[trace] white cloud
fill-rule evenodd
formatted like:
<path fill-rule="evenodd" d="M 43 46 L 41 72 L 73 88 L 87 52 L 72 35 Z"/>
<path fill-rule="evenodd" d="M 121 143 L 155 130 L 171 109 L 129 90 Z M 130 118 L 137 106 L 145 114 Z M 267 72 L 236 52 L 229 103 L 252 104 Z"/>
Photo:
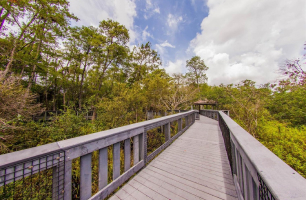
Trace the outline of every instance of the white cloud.
<path fill-rule="evenodd" d="M 160 8 L 158 7 L 154 9 L 153 12 L 161 14 L 160 13 Z"/>
<path fill-rule="evenodd" d="M 209 68 L 207 72 L 209 84 L 232 83 L 236 83 L 245 79 L 251 79 L 260 84 L 275 80 L 278 76 L 277 71 L 286 59 L 293 59 L 301 56 L 306 33 L 306 18 L 304 12 L 306 2 L 303 0 L 289 1 L 267 0 L 251 0 L 247 1 L 241 0 L 208 0 L 207 4 L 209 8 L 209 16 L 203 19 L 201 26 L 201 33 L 196 36 L 190 43 L 189 50 L 202 57 Z"/>
<path fill-rule="evenodd" d="M 177 60 L 174 62 L 169 61 L 169 63 L 164 67 L 163 67 L 166 71 L 168 74 L 172 75 L 174 73 L 184 73 L 185 65 L 185 60 Z"/>
<path fill-rule="evenodd" d="M 106 0 L 102 1 L 96 0 L 89 0 L 85 1 L 81 0 L 70 0 L 70 11 L 76 15 L 80 20 L 75 24 L 79 26 L 83 25 L 87 26 L 90 25 L 94 26 L 98 26 L 99 22 L 103 20 L 107 20 L 109 18 L 114 20 L 125 26 L 129 30 L 130 38 L 130 42 L 134 42 L 137 36 L 137 34 L 134 28 L 134 17 L 137 17 L 135 0 Z"/>
<path fill-rule="evenodd" d="M 157 13 L 158 14 L 160 14 L 160 9 L 157 4 L 154 4 L 150 1 L 152 0 L 146 0 L 146 6 L 145 10 L 146 14 L 144 14 L 144 18 L 147 19 L 151 17 L 152 16 Z"/>
<path fill-rule="evenodd" d="M 148 26 L 145 26 L 147 27 L 143 30 L 142 35 L 142 40 L 146 42 L 146 41 L 148 37 L 152 37 L 150 33 L 148 31 L 147 33 Z"/>
<path fill-rule="evenodd" d="M 175 48 L 175 46 L 170 44 L 167 40 L 166 41 L 159 45 L 163 46 L 161 47 L 166 47 Z"/>
<path fill-rule="evenodd" d="M 155 45 L 157 50 L 160 55 L 166 54 L 166 52 L 167 52 L 165 48 L 167 47 L 174 48 L 175 48 L 175 46 L 171 44 L 166 40 L 165 42 L 158 44 Z"/>
<path fill-rule="evenodd" d="M 184 21 L 183 20 L 182 16 L 175 16 L 171 14 L 168 14 L 167 23 L 168 27 L 169 25 L 170 31 L 169 33 L 168 31 L 168 35 L 173 34 L 177 30 L 180 23 L 180 22 Z"/>

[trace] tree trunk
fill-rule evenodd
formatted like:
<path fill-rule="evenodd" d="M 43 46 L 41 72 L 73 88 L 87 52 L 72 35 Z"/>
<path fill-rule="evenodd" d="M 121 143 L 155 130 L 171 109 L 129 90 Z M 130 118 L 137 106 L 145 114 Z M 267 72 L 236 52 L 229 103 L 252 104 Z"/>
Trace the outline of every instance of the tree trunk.
<path fill-rule="evenodd" d="M 66 110 L 66 105 L 65 107 L 66 103 L 66 99 L 65 98 L 66 92 L 64 90 L 63 97 L 63 108 L 65 112 Z"/>

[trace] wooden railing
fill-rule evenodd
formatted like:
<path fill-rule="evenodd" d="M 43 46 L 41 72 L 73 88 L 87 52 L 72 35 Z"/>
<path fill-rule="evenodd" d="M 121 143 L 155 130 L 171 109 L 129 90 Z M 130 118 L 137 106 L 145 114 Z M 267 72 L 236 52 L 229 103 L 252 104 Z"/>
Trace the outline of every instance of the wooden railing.
<path fill-rule="evenodd" d="M 235 184 L 239 199 L 254 200 L 262 199 L 265 200 L 272 200 L 276 199 L 283 200 L 306 200 L 306 179 L 304 178 L 264 146 L 228 116 L 224 111 L 210 110 L 201 110 L 199 114 L 218 120 L 223 137 L 228 157 L 230 163 Z"/>
<path fill-rule="evenodd" d="M 187 129 L 194 123 L 197 111 L 193 110 L 187 112 L 176 114 L 113 129 L 62 141 L 7 154 L 0 155 L 0 199 L 14 199 L 16 198 L 29 199 L 42 195 L 38 199 L 48 198 L 69 200 L 72 199 L 72 163 L 74 159 L 80 158 L 80 199 L 104 199 L 133 175 L 142 168 L 159 153 L 169 145 Z M 150 142 L 147 138 L 147 131 L 163 126 L 164 138 L 164 142 L 151 153 L 147 156 L 147 144 Z M 98 151 L 98 185 L 99 191 L 92 196 L 92 156 L 94 151 Z M 108 183 L 109 156 L 108 149 L 111 145 L 112 149 L 112 160 L 113 172 L 112 182 Z M 120 174 L 120 156 L 121 142 L 124 148 L 124 172 Z M 171 126 L 174 122 L 177 124 L 177 133 L 170 134 Z M 41 182 L 45 183 L 42 194 L 37 194 L 38 186 Z M 15 195 L 20 184 L 21 194 Z M 50 178 L 47 176 L 51 176 L 50 184 L 44 180 Z M 131 160 L 133 160 L 133 166 L 131 166 Z M 21 184 L 17 181 L 23 180 Z M 30 186 L 30 189 L 25 189 Z M 34 185 L 33 180 L 36 181 Z"/>

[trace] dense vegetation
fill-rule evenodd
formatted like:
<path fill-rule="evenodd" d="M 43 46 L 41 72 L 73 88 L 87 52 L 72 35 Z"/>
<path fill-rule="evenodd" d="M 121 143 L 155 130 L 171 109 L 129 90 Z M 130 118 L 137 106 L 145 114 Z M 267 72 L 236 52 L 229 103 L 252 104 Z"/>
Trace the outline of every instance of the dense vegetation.
<path fill-rule="evenodd" d="M 161 68 L 162 64 L 160 57 L 149 43 L 131 47 L 129 43 L 129 32 L 124 26 L 112 20 L 101 21 L 98 27 L 70 27 L 69 22 L 78 18 L 68 11 L 69 3 L 65 0 L 56 0 L 50 1 L 45 0 L 1 1 L 0 24 L 0 154 L 6 153 L 112 128 L 145 120 L 147 111 L 151 110 L 155 111 L 181 109 L 189 109 L 193 102 L 202 98 L 216 100 L 220 109 L 229 109 L 232 118 L 267 147 L 306 178 L 306 102 L 305 98 L 306 94 L 305 74 L 298 61 L 288 61 L 284 73 L 288 79 L 281 81 L 277 84 L 266 84 L 258 87 L 252 80 L 246 80 L 238 84 L 210 86 L 205 83 L 207 79 L 205 72 L 208 68 L 200 57 L 196 56 L 186 61 L 187 73 L 169 75 Z M 45 110 L 63 110 L 64 114 L 56 117 L 50 122 L 34 122 L 31 116 L 39 114 Z M 84 113 L 90 109 L 94 114 L 92 121 L 85 120 L 84 115 L 75 116 L 76 109 Z"/>

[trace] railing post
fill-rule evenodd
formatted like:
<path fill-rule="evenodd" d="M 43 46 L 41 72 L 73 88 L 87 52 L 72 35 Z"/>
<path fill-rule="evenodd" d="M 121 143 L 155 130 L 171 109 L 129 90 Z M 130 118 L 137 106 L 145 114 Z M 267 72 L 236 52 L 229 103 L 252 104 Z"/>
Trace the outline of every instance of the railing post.
<path fill-rule="evenodd" d="M 90 153 L 83 156 L 81 156 L 80 161 L 80 199 L 82 200 L 86 200 L 90 198 L 91 196 L 91 185 L 92 181 L 91 164 L 92 154 Z"/>
<path fill-rule="evenodd" d="M 170 122 L 166 124 L 163 126 L 164 131 L 165 141 L 166 143 L 170 138 Z"/>
<path fill-rule="evenodd" d="M 52 184 L 52 199 L 54 200 L 58 199 L 58 196 L 60 192 L 58 189 L 59 184 L 58 181 L 58 175 L 59 171 L 58 166 L 54 166 L 56 167 L 53 167 L 53 171 L 52 178 L 53 179 Z"/>
<path fill-rule="evenodd" d="M 120 175 L 120 142 L 119 142 L 113 145 L 113 180 L 117 179 Z"/>
<path fill-rule="evenodd" d="M 130 138 L 129 138 L 125 140 L 124 145 L 124 171 L 126 171 L 130 169 Z"/>
<path fill-rule="evenodd" d="M 137 135 L 133 137 L 133 153 L 134 165 L 136 165 L 139 161 L 139 135 Z"/>
<path fill-rule="evenodd" d="M 145 154 L 144 139 L 144 133 L 143 133 L 139 135 L 139 148 L 140 156 L 139 154 L 140 160 L 144 160 L 145 162 Z"/>
<path fill-rule="evenodd" d="M 106 147 L 99 150 L 99 190 L 103 189 L 108 183 L 108 148 Z"/>
<path fill-rule="evenodd" d="M 182 129 L 182 118 L 178 119 L 178 131 L 179 133 Z"/>
<path fill-rule="evenodd" d="M 189 126 L 188 125 L 188 116 L 185 116 L 185 127 Z"/>
<path fill-rule="evenodd" d="M 72 179 L 72 162 L 73 161 L 69 160 L 69 157 L 66 157 L 65 160 L 65 165 L 64 182 L 64 200 L 71 200 L 72 196 L 72 183 L 71 185 Z M 65 156 L 67 155 L 65 152 Z"/>

